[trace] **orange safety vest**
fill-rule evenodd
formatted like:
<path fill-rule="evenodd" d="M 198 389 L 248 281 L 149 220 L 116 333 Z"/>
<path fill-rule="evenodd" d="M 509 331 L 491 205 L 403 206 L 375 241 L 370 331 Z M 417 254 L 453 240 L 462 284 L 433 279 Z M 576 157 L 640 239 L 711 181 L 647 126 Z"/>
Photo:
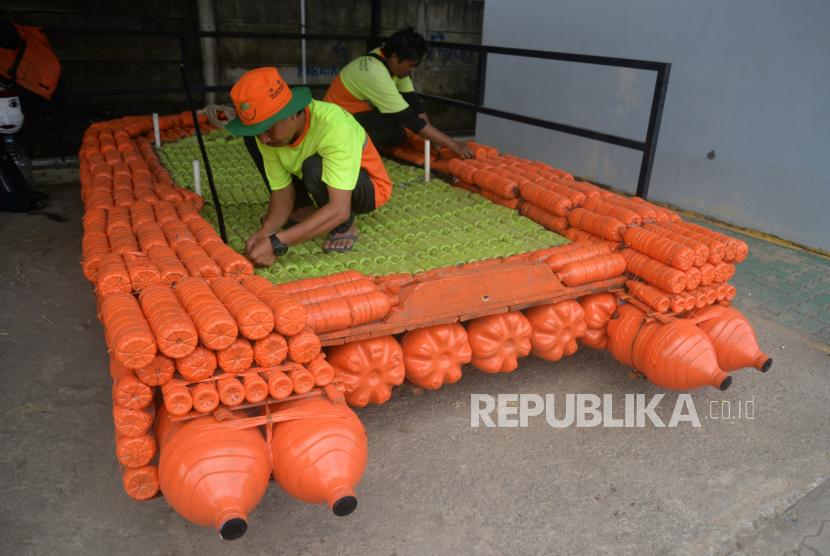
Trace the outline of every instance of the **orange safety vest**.
<path fill-rule="evenodd" d="M 60 64 L 52 49 L 46 36 L 41 33 L 41 27 L 34 27 L 22 26 L 10 21 L 19 34 L 16 48 L 12 49 L 0 47 L 0 75 L 8 79 L 13 83 L 49 100 L 57 86 L 60 75 Z M 15 38 L 6 36 L 3 41 L 8 44 Z M 11 26 L 6 29 L 11 30 Z"/>

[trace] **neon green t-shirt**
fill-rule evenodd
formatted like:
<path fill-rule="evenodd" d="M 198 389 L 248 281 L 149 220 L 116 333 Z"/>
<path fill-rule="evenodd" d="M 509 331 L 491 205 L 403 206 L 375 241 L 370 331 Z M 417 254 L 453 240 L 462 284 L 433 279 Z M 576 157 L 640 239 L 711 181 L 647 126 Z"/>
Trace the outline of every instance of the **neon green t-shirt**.
<path fill-rule="evenodd" d="M 415 91 L 410 76 L 402 78 L 390 75 L 389 71 L 381 61 L 369 56 L 362 56 L 344 67 L 339 74 L 343 84 L 351 94 L 360 100 L 367 101 L 381 113 L 397 113 L 410 107 L 401 94 Z M 371 52 L 382 56 L 379 47 Z"/>
<path fill-rule="evenodd" d="M 266 174 L 271 190 L 283 189 L 292 182 L 292 174 L 302 178 L 302 164 L 310 155 L 319 154 L 323 160 L 322 181 L 333 188 L 344 190 L 354 190 L 361 165 L 363 149 L 367 141 L 367 134 L 360 124 L 347 112 L 339 106 L 325 102 L 312 100 L 306 111 L 306 127 L 298 141 L 292 144 L 281 147 L 264 146 L 257 138 L 257 146 L 262 154 Z"/>

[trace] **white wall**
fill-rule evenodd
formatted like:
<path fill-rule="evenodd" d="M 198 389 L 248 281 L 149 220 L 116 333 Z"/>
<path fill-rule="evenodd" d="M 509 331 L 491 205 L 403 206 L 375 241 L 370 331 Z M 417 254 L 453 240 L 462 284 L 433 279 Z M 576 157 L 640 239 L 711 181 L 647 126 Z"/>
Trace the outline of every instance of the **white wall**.
<path fill-rule="evenodd" d="M 649 197 L 729 222 L 830 251 L 830 44 L 830 2 L 823 0 L 697 0 L 693 1 L 621 0 L 486 0 L 483 44 L 669 62 L 672 66 Z M 488 64 L 485 106 L 638 139 L 644 141 L 656 72 L 652 72 L 491 55 Z M 478 116 L 477 139 L 508 153 L 541 161 L 629 192 L 635 191 L 642 153 L 590 140 L 486 116 Z M 715 150 L 714 160 L 705 156 Z"/>

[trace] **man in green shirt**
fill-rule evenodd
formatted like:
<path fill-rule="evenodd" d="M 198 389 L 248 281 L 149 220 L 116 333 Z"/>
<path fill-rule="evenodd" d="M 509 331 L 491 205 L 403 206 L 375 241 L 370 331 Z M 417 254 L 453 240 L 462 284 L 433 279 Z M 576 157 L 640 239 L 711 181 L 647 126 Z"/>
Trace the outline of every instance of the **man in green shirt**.
<path fill-rule="evenodd" d="M 454 140 L 442 133 L 430 124 L 425 109 L 413 87 L 410 75 L 428 53 L 423 37 L 410 27 L 392 35 L 383 46 L 349 63 L 333 81 L 323 100 L 345 108 L 364 127 L 374 143 L 382 147 L 395 147 L 404 143 L 407 137 L 406 128 L 432 141 L 436 146 L 446 146 L 456 155 L 463 159 L 475 157 L 470 147 Z"/>
<path fill-rule="evenodd" d="M 238 115 L 225 126 L 230 133 L 243 136 L 246 146 L 271 192 L 269 207 L 261 228 L 246 240 L 246 251 L 249 259 L 257 266 L 269 266 L 291 246 L 329 233 L 323 248 L 325 252 L 351 250 L 356 239 L 355 214 L 368 213 L 383 205 L 390 197 L 392 186 L 379 155 L 365 131 L 348 112 L 332 104 L 312 100 L 308 87 L 289 89 L 275 68 L 260 68 L 244 74 L 230 92 Z"/>

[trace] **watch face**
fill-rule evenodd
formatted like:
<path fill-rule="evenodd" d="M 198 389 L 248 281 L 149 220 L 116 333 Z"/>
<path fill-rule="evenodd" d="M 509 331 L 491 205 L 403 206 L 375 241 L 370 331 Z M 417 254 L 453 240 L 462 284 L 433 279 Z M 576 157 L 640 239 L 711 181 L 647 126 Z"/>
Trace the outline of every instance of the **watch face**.
<path fill-rule="evenodd" d="M 281 242 L 274 232 L 273 234 L 269 235 L 269 239 L 271 243 L 274 254 L 279 257 L 285 255 L 288 251 L 288 246 Z"/>

